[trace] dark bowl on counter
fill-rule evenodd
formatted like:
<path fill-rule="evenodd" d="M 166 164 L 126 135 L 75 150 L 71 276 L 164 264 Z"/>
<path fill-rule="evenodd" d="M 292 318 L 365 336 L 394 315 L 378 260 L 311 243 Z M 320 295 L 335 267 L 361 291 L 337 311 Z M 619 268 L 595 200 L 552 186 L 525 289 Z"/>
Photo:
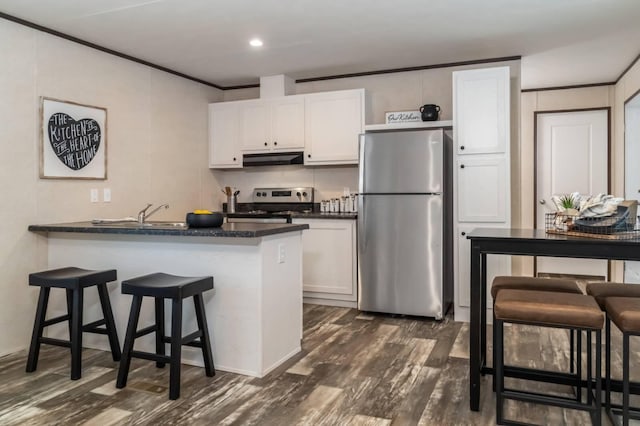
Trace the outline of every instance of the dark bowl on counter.
<path fill-rule="evenodd" d="M 187 225 L 191 228 L 209 228 L 220 227 L 223 223 L 224 219 L 224 215 L 219 212 L 213 212 L 211 213 L 205 214 L 187 213 L 186 217 L 186 221 Z"/>

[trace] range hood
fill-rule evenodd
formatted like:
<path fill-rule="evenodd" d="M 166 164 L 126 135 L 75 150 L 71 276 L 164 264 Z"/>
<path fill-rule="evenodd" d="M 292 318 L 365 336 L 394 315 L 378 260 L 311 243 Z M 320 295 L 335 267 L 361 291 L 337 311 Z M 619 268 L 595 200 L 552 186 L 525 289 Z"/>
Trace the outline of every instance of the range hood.
<path fill-rule="evenodd" d="M 294 164 L 303 164 L 303 152 L 278 152 L 276 153 L 252 154 L 247 154 L 243 155 L 243 167 L 254 166 L 283 165 Z"/>

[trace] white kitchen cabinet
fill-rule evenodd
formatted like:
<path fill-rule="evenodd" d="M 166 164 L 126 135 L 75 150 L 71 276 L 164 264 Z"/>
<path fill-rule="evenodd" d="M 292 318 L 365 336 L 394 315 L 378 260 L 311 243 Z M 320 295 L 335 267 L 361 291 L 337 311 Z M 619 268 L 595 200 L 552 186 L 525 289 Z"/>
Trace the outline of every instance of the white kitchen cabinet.
<path fill-rule="evenodd" d="M 236 103 L 217 103 L 209 105 L 209 168 L 242 168 L 242 155 L 240 149 L 240 143 L 239 108 Z"/>
<path fill-rule="evenodd" d="M 507 166 L 505 156 L 494 156 L 477 158 L 481 156 L 465 156 L 458 157 L 456 166 L 457 178 L 457 222 L 493 222 L 502 223 L 506 222 L 508 214 L 508 206 L 506 206 L 508 182 L 505 176 Z"/>
<path fill-rule="evenodd" d="M 468 308 L 470 305 L 470 289 L 469 285 L 470 279 L 470 240 L 467 239 L 466 235 L 473 230 L 476 226 L 462 225 L 456 227 L 455 237 L 454 238 L 457 246 L 455 258 L 459 259 L 455 274 L 457 274 L 460 282 L 464 284 L 460 286 L 458 297 L 459 306 Z M 490 284 L 496 276 L 505 275 L 510 275 L 510 256 L 496 255 L 487 256 L 487 283 L 489 283 L 487 290 L 487 306 L 492 306 L 493 304 L 490 292 Z"/>
<path fill-rule="evenodd" d="M 293 223 L 309 224 L 309 229 L 303 232 L 303 287 L 305 300 L 318 303 L 355 307 L 357 302 L 356 241 L 356 221 L 348 219 L 294 219 Z"/>
<path fill-rule="evenodd" d="M 364 102 L 365 94 L 364 89 L 338 91 L 309 94 L 305 96 L 305 164 L 310 165 L 352 164 L 358 164 L 358 150 L 359 134 L 363 133 L 364 123 Z"/>
<path fill-rule="evenodd" d="M 476 228 L 510 228 L 510 79 L 508 66 L 496 68 L 459 71 L 453 73 L 453 104 L 454 160 L 453 164 L 454 198 L 454 283 L 456 305 L 455 320 L 465 321 L 469 320 L 470 273 L 470 245 L 466 235 Z M 487 259 L 487 279 L 489 285 L 495 275 L 509 275 L 511 271 L 511 257 L 490 255 Z"/>
<path fill-rule="evenodd" d="M 453 77 L 454 116 L 453 123 L 456 142 L 455 147 L 459 155 L 471 154 L 503 153 L 508 149 L 509 134 L 510 92 L 509 67 L 504 67 L 496 68 L 482 69 L 454 72 Z"/>
<path fill-rule="evenodd" d="M 305 145 L 305 109 L 304 96 L 288 96 L 279 98 L 262 99 L 238 102 L 240 110 L 240 138 L 241 150 L 246 153 L 255 153 L 275 151 L 286 151 L 303 150 Z"/>

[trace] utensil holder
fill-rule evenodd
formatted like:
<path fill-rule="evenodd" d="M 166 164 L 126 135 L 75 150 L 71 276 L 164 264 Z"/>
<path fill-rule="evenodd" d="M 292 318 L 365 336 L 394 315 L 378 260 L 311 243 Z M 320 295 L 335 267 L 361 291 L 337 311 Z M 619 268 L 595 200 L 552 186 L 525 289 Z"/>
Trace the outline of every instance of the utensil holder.
<path fill-rule="evenodd" d="M 235 195 L 228 195 L 227 198 L 227 213 L 234 213 L 236 212 L 237 202 L 237 196 Z"/>

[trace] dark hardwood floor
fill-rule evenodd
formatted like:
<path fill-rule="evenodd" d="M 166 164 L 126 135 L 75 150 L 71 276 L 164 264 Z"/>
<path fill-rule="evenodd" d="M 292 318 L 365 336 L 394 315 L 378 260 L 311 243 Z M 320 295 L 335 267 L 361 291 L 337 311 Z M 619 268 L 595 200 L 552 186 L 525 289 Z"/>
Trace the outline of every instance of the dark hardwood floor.
<path fill-rule="evenodd" d="M 26 355 L 24 351 L 0 358 L 0 425 L 140 425 L 144 424 L 213 425 L 495 425 L 495 401 L 489 377 L 484 377 L 480 412 L 471 412 L 468 407 L 468 327 L 448 318 L 443 321 L 364 314 L 352 309 L 305 305 L 303 352 L 261 380 L 220 371 L 212 378 L 207 378 L 201 368 L 183 365 L 181 399 L 170 402 L 167 392 L 169 368 L 157 369 L 153 362 L 133 359 L 127 388 L 121 390 L 114 387 L 117 365 L 106 352 L 85 349 L 83 353 L 83 378 L 77 381 L 69 380 L 70 358 L 66 349 L 44 345 L 37 372 L 29 374 L 24 372 Z M 568 364 L 568 341 L 566 332 L 543 330 L 534 327 L 512 326 L 506 331 L 507 358 L 511 363 L 564 370 Z M 589 416 L 580 412 L 509 402 L 506 411 L 508 417 L 537 424 L 554 425 L 590 425 Z M 571 394 L 571 388 L 537 384 L 536 388 Z M 618 374 L 620 357 L 616 353 L 614 374 Z M 634 352 L 633 362 L 640 364 L 638 353 Z"/>

